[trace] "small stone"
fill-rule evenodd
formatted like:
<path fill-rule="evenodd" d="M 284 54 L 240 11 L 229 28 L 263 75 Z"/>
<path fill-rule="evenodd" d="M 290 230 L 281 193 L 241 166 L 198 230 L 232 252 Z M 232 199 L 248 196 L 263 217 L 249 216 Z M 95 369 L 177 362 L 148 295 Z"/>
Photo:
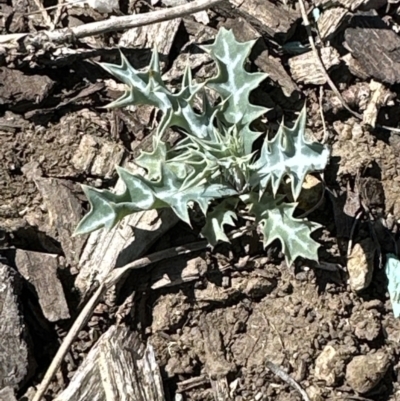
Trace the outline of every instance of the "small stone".
<path fill-rule="evenodd" d="M 349 276 L 349 284 L 353 291 L 358 292 L 367 288 L 371 282 L 374 266 L 375 247 L 373 241 L 368 238 L 355 245 L 352 250 L 347 262 L 347 268 Z"/>
<path fill-rule="evenodd" d="M 322 390 L 319 388 L 315 386 L 309 386 L 306 391 L 310 399 L 310 401 L 322 401 L 324 400 L 322 396 Z"/>
<path fill-rule="evenodd" d="M 352 328 L 353 326 L 355 336 L 359 339 L 371 341 L 375 340 L 381 332 L 381 324 L 379 318 L 380 314 L 374 310 L 366 310 L 364 308 L 359 311 L 354 312 L 351 317 L 350 321 Z"/>
<path fill-rule="evenodd" d="M 338 368 L 343 364 L 342 357 L 341 359 L 339 353 L 332 345 L 326 345 L 320 355 L 317 358 L 315 364 L 315 377 L 320 380 L 324 380 L 328 386 L 333 386 L 337 382 L 338 376 Z"/>
<path fill-rule="evenodd" d="M 262 298 L 271 292 L 275 288 L 275 284 L 269 280 L 263 277 L 251 277 L 248 281 L 243 293 L 249 297 L 255 299 Z"/>
<path fill-rule="evenodd" d="M 353 390 L 363 394 L 373 389 L 385 375 L 390 365 L 390 357 L 383 351 L 377 351 L 376 353 L 354 357 L 351 362 L 347 365 L 346 372 L 346 380 Z"/>

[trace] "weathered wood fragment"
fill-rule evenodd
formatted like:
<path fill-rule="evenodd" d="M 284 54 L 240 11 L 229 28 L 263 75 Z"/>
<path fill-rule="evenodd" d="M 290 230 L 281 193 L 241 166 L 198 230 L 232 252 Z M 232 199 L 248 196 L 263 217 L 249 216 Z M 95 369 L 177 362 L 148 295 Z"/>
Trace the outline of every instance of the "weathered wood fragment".
<path fill-rule="evenodd" d="M 345 8 L 350 11 L 354 12 L 358 9 L 365 11 L 370 10 L 376 10 L 386 5 L 388 0 L 333 0 L 335 1 L 329 0 L 318 0 L 314 3 L 315 7 L 328 8 L 334 6 L 339 6 Z"/>
<path fill-rule="evenodd" d="M 123 33 L 120 39 L 119 43 L 119 47 L 136 48 L 142 49 L 147 48 L 152 49 L 155 45 L 158 51 L 158 52 L 164 55 L 169 55 L 174 39 L 182 20 L 180 17 L 172 20 L 136 28 L 130 29 Z"/>
<path fill-rule="evenodd" d="M 263 33 L 276 40 L 281 43 L 286 42 L 290 37 L 294 31 L 299 14 L 294 11 L 290 8 L 281 3 L 275 3 L 265 0 L 250 0 L 246 1 L 240 0 L 230 0 L 230 3 L 235 7 L 234 9 L 235 15 L 243 17 Z"/>
<path fill-rule="evenodd" d="M 55 83 L 46 75 L 26 75 L 22 72 L 16 69 L 6 68 L 0 68 L 0 82 L 7 82 L 7 85 L 0 85 L 0 103 L 14 109 L 23 110 L 26 106 L 32 107 L 32 104 L 38 104 L 48 95 Z"/>
<path fill-rule="evenodd" d="M 342 57 L 342 59 L 348 68 L 352 75 L 353 75 L 363 80 L 367 80 L 370 76 L 369 76 L 368 72 L 366 72 L 362 65 L 350 54 L 352 53 L 349 53 Z"/>
<path fill-rule="evenodd" d="M 69 318 L 70 316 L 68 307 L 62 286 L 57 276 L 57 272 L 58 264 L 57 255 L 53 255 L 31 251 L 17 250 L 15 260 L 16 265 L 19 272 L 28 282 L 32 284 L 36 291 L 41 308 L 45 317 L 52 322 Z"/>
<path fill-rule="evenodd" d="M 164 209 L 160 212 L 154 211 L 140 212 L 126 217 L 118 226 L 108 232 L 104 230 L 100 230 L 91 234 L 81 257 L 79 273 L 75 282 L 75 285 L 81 293 L 85 293 L 96 280 L 102 282 L 109 273 L 116 267 L 120 267 L 137 258 L 144 255 L 154 242 L 175 225 L 178 219 L 171 209 Z"/>
<path fill-rule="evenodd" d="M 67 261 L 72 267 L 78 264 L 81 251 L 85 241 L 85 237 L 71 237 L 82 215 L 82 209 L 81 202 L 73 192 L 73 188 L 74 184 L 69 181 L 55 178 L 46 178 L 42 177 L 42 172 L 37 162 L 29 162 L 22 169 L 26 177 L 34 182 L 42 197 L 44 205 L 47 211 L 47 222 L 39 229 L 50 236 L 58 239 L 61 244 L 63 250 Z"/>
<path fill-rule="evenodd" d="M 164 401 L 162 380 L 152 347 L 149 343 L 145 347 L 141 342 L 137 334 L 122 326 L 112 326 L 106 333 L 102 335 L 97 343 L 92 349 L 72 379 L 69 385 L 54 401 L 85 401 L 89 400 L 104 401 L 112 400 L 114 401 L 139 400 Z"/>
<path fill-rule="evenodd" d="M 120 164 L 124 155 L 124 151 L 121 145 L 116 144 L 88 134 L 85 134 L 82 138 L 78 148 L 71 161 L 76 170 L 100 177 L 111 178 L 115 173 L 115 166 Z"/>
<path fill-rule="evenodd" d="M 394 101 L 393 101 L 395 94 L 391 93 L 385 86 L 378 82 L 372 80 L 370 84 L 371 96 L 366 108 L 363 114 L 363 122 L 371 127 L 375 127 L 379 111 L 381 107 L 389 105 L 394 105 Z"/>
<path fill-rule="evenodd" d="M 0 388 L 2 389 L 8 386 L 14 389 L 18 389 L 26 383 L 35 367 L 35 362 L 30 355 L 27 343 L 27 332 L 20 309 L 18 298 L 22 285 L 20 277 L 14 269 L 0 262 Z"/>
<path fill-rule="evenodd" d="M 225 356 L 225 347 L 222 334 L 212 323 L 212 321 L 208 321 L 207 318 L 203 318 L 201 326 L 203 336 L 205 356 L 205 370 L 211 382 L 211 384 L 214 394 L 215 401 L 231 400 L 229 386 L 227 380 L 227 375 L 235 369 L 234 363 L 228 362 Z"/>
<path fill-rule="evenodd" d="M 360 13 L 353 17 L 352 22 L 352 27 L 345 30 L 345 44 L 347 48 L 369 76 L 374 78 L 379 81 L 391 84 L 400 83 L 400 37 L 387 25 L 382 20 L 376 13 L 377 12 Z"/>
<path fill-rule="evenodd" d="M 170 287 L 197 280 L 201 278 L 207 272 L 207 264 L 203 257 L 199 257 L 193 258 L 189 256 L 187 257 L 180 257 L 179 263 L 174 259 L 170 259 L 161 264 L 159 264 L 152 269 L 151 274 L 151 289 L 158 289 L 164 287 Z M 146 284 L 148 289 L 148 281 Z M 145 291 L 145 285 L 143 289 Z"/>
<path fill-rule="evenodd" d="M 339 32 L 341 27 L 343 26 L 343 22 L 350 16 L 349 12 L 345 8 L 339 7 L 331 8 L 324 11 L 317 21 L 317 24 L 320 35 L 323 40 L 328 40 L 332 37 L 338 32 Z"/>
<path fill-rule="evenodd" d="M 326 77 L 320 67 L 313 52 L 309 52 L 293 57 L 289 61 L 289 65 L 293 79 L 297 82 L 301 82 L 308 84 L 322 85 L 326 83 Z M 340 64 L 339 53 L 332 47 L 326 47 L 321 49 L 320 53 L 322 61 L 327 71 L 334 66 Z"/>
<path fill-rule="evenodd" d="M 71 190 L 71 183 L 65 180 L 61 180 L 53 178 L 35 178 L 34 181 L 43 199 L 43 201 L 48 213 L 48 230 L 49 235 L 56 236 L 61 244 L 63 250 L 67 261 L 72 267 L 78 264 L 80 255 L 86 239 L 84 236 L 76 237 L 71 237 L 82 215 L 82 208 L 81 203 Z"/>

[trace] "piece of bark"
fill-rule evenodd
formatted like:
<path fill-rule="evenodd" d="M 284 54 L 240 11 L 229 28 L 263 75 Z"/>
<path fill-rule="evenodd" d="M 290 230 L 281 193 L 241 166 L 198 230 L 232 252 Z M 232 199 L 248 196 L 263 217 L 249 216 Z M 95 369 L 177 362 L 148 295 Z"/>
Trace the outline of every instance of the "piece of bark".
<path fill-rule="evenodd" d="M 375 127 L 379 111 L 383 106 L 394 105 L 394 101 L 393 100 L 395 95 L 388 90 L 385 86 L 378 82 L 372 80 L 370 84 L 371 96 L 366 108 L 363 114 L 363 122 L 371 127 Z"/>
<path fill-rule="evenodd" d="M 275 3 L 265 0 L 249 0 L 245 1 L 241 0 L 230 0 L 230 2 L 234 7 L 234 16 L 241 16 L 247 20 L 264 34 L 283 44 L 288 40 L 293 33 L 300 14 L 280 3 Z M 219 9 L 223 5 L 216 7 Z"/>
<path fill-rule="evenodd" d="M 35 368 L 35 362 L 31 357 L 28 346 L 27 339 L 28 334 L 21 313 L 18 299 L 22 285 L 21 278 L 14 269 L 0 262 L 0 365 L 0 388 L 4 388 L 8 386 L 16 390 L 20 389 L 26 382 Z"/>
<path fill-rule="evenodd" d="M 234 371 L 236 367 L 233 362 L 228 362 L 225 356 L 225 345 L 223 342 L 223 337 L 220 331 L 214 325 L 212 321 L 208 321 L 206 317 L 202 317 L 200 326 L 202 331 L 205 355 L 205 371 L 209 377 L 214 394 L 215 401 L 231 400 L 229 386 L 227 380 L 227 375 Z"/>
<path fill-rule="evenodd" d="M 370 76 L 379 81 L 391 84 L 400 83 L 400 37 L 373 12 L 357 13 L 352 20 L 352 27 L 345 30 L 345 46 L 366 72 Z"/>
<path fill-rule="evenodd" d="M 91 234 L 81 257 L 79 272 L 75 284 L 81 293 L 85 293 L 93 285 L 96 280 L 102 282 L 115 267 L 121 267 L 130 262 L 144 255 L 151 245 L 177 223 L 178 219 L 171 209 L 162 209 L 161 211 L 151 210 L 153 211 L 139 212 L 126 217 L 122 222 L 110 231 L 100 230 Z"/>
<path fill-rule="evenodd" d="M 338 33 L 343 26 L 343 22 L 350 16 L 349 12 L 345 8 L 339 7 L 331 8 L 324 11 L 317 21 L 317 25 L 322 40 L 328 40 Z"/>
<path fill-rule="evenodd" d="M 60 242 L 67 261 L 72 266 L 76 266 L 79 261 L 80 253 L 86 240 L 84 236 L 78 237 L 71 237 L 82 215 L 82 208 L 81 203 L 73 191 L 73 185 L 70 181 L 53 178 L 46 178 L 42 177 L 42 172 L 37 162 L 29 162 L 23 166 L 22 171 L 26 177 L 34 182 L 42 197 L 44 205 L 47 211 L 47 222 L 42 226 L 38 223 L 40 230 L 46 232 L 50 237 L 55 238 Z M 57 251 L 53 250 L 54 254 Z"/>
<path fill-rule="evenodd" d="M 58 239 L 61 244 L 63 250 L 67 261 L 71 266 L 76 266 L 79 262 L 80 254 L 86 240 L 85 236 L 72 237 L 76 227 L 82 217 L 82 207 L 80 202 L 71 190 L 69 181 L 52 178 L 35 178 L 34 181 L 38 189 L 41 194 L 48 213 L 48 227 L 49 235 L 56 233 Z"/>
<path fill-rule="evenodd" d="M 10 387 L 6 387 L 0 390 L 0 401 L 17 401 L 16 396 L 15 398 L 14 390 Z"/>
<path fill-rule="evenodd" d="M 314 2 L 315 7 L 328 8 L 334 6 L 340 6 L 348 10 L 353 12 L 359 9 L 364 11 L 371 10 L 376 10 L 386 5 L 388 0 L 336 0 L 332 2 L 332 0 L 322 0 Z"/>
<path fill-rule="evenodd" d="M 55 82 L 45 75 L 26 75 L 19 70 L 7 68 L 0 68 L 0 82 L 8 83 L 5 85 L 0 85 L 0 104 L 6 105 L 10 108 L 21 110 L 25 108 L 31 108 L 33 104 L 37 104 L 47 97 L 53 87 Z"/>
<path fill-rule="evenodd" d="M 289 59 L 289 65 L 293 79 L 297 82 L 302 82 L 306 84 L 322 85 L 326 83 L 326 77 L 319 65 L 313 52 L 308 52 Z M 332 47 L 326 47 L 321 49 L 320 53 L 321 59 L 327 71 L 334 66 L 340 64 L 339 53 Z"/>
<path fill-rule="evenodd" d="M 92 349 L 72 379 L 69 385 L 54 401 L 85 401 L 89 400 L 104 401 L 144 400 L 159 401 L 165 401 L 161 375 L 155 359 L 154 351 L 151 345 L 144 346 L 141 342 L 138 334 L 125 327 L 119 326 L 112 326 L 106 333 L 102 335 L 97 343 Z"/>
<path fill-rule="evenodd" d="M 269 78 L 281 88 L 286 97 L 290 97 L 295 92 L 299 90 L 297 86 L 283 67 L 279 58 L 276 58 L 270 55 L 266 44 L 257 30 L 248 22 L 243 18 L 239 17 L 234 19 L 229 19 L 223 23 L 224 27 L 233 31 L 237 40 L 243 42 L 258 39 L 254 47 L 257 53 L 257 56 L 254 60 L 255 65 L 263 71 L 267 73 Z"/>
<path fill-rule="evenodd" d="M 38 300 L 44 315 L 48 320 L 53 322 L 69 318 L 70 316 L 68 307 L 62 286 L 57 276 L 58 260 L 58 256 L 43 253 L 21 250 L 16 250 L 15 262 L 19 273 L 35 288 L 38 298 Z"/>
<path fill-rule="evenodd" d="M 147 25 L 142 27 L 134 28 L 128 30 L 122 34 L 119 43 L 120 47 L 145 49 L 144 48 L 153 49 L 155 45 L 158 52 L 164 55 L 169 55 L 174 39 L 182 20 L 180 17 L 172 20 L 163 22 L 157 24 Z"/>
<path fill-rule="evenodd" d="M 342 59 L 348 68 L 351 73 L 352 74 L 357 77 L 362 79 L 363 80 L 367 80 L 370 76 L 369 74 L 364 68 L 351 54 L 352 53 L 349 53 L 342 57 Z"/>
<path fill-rule="evenodd" d="M 78 148 L 71 161 L 76 170 L 89 174 L 102 177 L 109 179 L 113 177 L 115 173 L 115 166 L 120 164 L 124 155 L 124 150 L 121 145 L 87 134 L 82 137 L 82 138 Z"/>
<path fill-rule="evenodd" d="M 164 287 L 170 287 L 197 280 L 204 276 L 207 270 L 207 263 L 201 256 L 194 258 L 189 256 L 185 257 L 180 256 L 179 261 L 175 259 L 170 259 L 161 264 L 157 264 L 151 271 L 151 277 L 150 281 L 152 290 Z M 143 291 L 148 287 L 148 280 L 146 280 L 146 284 L 143 284 Z"/>

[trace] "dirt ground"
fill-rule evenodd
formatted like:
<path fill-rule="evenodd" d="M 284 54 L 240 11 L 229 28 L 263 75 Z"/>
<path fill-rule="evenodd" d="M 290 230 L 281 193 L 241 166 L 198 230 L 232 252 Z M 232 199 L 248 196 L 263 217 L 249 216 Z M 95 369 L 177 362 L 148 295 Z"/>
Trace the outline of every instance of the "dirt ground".
<path fill-rule="evenodd" d="M 291 122 L 306 100 L 309 135 L 330 145 L 332 157 L 323 176 L 316 176 L 320 188 L 323 182 L 326 188 L 321 205 L 307 217 L 323 226 L 313 237 L 321 244 L 319 264 L 302 260 L 288 268 L 277 243 L 263 251 L 258 233 L 249 233 L 227 245 L 162 262 L 133 273 L 98 305 L 88 324 L 81 331 L 45 397 L 52 401 L 66 386 L 98 338 L 117 322 L 139 332 L 143 342 L 153 345 L 167 400 L 214 401 L 221 385 L 228 400 L 300 401 L 305 399 L 291 381 L 274 373 L 274 366 L 296 381 L 312 401 L 333 400 L 400 400 L 400 321 L 393 315 L 384 268 L 387 253 L 396 253 L 399 244 L 398 223 L 400 219 L 400 134 L 386 127 L 400 127 L 398 36 L 399 11 L 397 2 L 375 1 L 339 2 L 327 7 L 328 2 L 308 2 L 307 10 L 320 6 L 319 31 L 312 29 L 318 46 L 331 49 L 333 66 L 326 69 L 347 105 L 362 119 L 349 112 L 321 74 L 314 79 L 315 55 L 309 50 L 304 62 L 284 45 L 297 41 L 309 45 L 297 2 L 263 2 L 252 0 L 243 5 L 233 1 L 234 8 L 223 6 L 165 24 L 92 36 L 66 43 L 28 48 L 21 42 L 0 46 L 0 262 L 13 270 L 18 320 L 21 324 L 21 354 L 11 377 L 12 363 L 0 369 L 0 390 L 11 385 L 17 398 L 29 401 L 81 307 L 81 295 L 75 283 L 87 237 L 72 238 L 72 231 L 89 206 L 79 184 L 111 189 L 118 182 L 114 166 L 134 160 L 140 149 L 146 149 L 159 116 L 150 106 L 110 111 L 103 107 L 121 94 L 121 87 L 92 61 L 119 62 L 118 44 L 137 69 L 147 66 L 152 46 L 157 42 L 167 82 L 176 87 L 188 59 L 198 80 L 208 78 L 216 68 L 196 45 L 210 42 L 221 25 L 233 29 L 239 40 L 259 39 L 250 58 L 249 69 L 267 71 L 271 75 L 253 95 L 257 102 L 272 109 L 261 123 L 274 131 L 283 118 Z M 2 35 L 41 31 L 48 28 L 43 12 L 33 13 L 38 5 L 28 0 L 0 2 L 0 27 Z M 198 240 L 201 221 L 195 218 L 193 230 L 180 222 L 147 246 L 145 254 Z M 111 15 L 86 7 L 64 7 L 57 19 L 57 28 L 73 27 L 107 19 Z M 149 12 L 174 2 L 120 2 L 118 15 Z M 56 313 L 42 303 L 39 281 L 49 283 L 44 266 L 50 265 L 54 262 L 54 295 L 49 289 L 45 303 L 63 303 Z M 355 291 L 348 265 L 368 267 L 371 277 L 364 287 Z M 0 338 L 7 336 L 2 300 L 0 304 Z M 20 268 L 22 255 L 27 256 L 34 269 L 25 274 Z M 164 284 L 166 268 L 176 273 L 178 278 Z M 182 278 L 184 269 L 195 267 L 195 276 Z M 2 362 L 12 350 L 5 345 L 0 351 Z M 316 202 L 312 196 L 303 208 L 310 209 Z M 39 256 L 36 266 L 32 252 Z M 364 122 L 372 114 L 376 120 Z M 365 46 L 365 56 L 358 51 Z M 47 7 L 55 2 L 42 2 Z"/>

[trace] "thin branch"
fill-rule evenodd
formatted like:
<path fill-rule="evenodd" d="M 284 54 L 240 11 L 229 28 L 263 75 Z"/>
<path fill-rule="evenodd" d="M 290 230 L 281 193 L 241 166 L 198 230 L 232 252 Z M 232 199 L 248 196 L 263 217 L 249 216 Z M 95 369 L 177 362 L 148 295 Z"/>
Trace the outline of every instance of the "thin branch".
<path fill-rule="evenodd" d="M 272 372 L 299 392 L 302 397 L 304 401 L 311 401 L 307 394 L 297 382 L 290 376 L 275 364 L 267 360 L 266 364 L 267 368 L 271 370 Z"/>
<path fill-rule="evenodd" d="M 323 95 L 324 95 L 322 86 L 320 86 L 319 100 L 319 104 L 321 119 L 323 127 L 323 132 L 324 134 L 321 143 L 324 144 L 326 143 L 329 137 L 329 132 L 327 129 L 325 120 L 324 116 L 323 107 Z"/>
<path fill-rule="evenodd" d="M 44 21 L 49 28 L 52 29 L 53 27 L 52 21 L 47 11 L 44 7 L 40 0 L 34 0 L 34 2 L 38 8 L 38 9 L 42 15 Z"/>
<path fill-rule="evenodd" d="M 64 6 L 64 0 L 59 0 L 57 6 L 53 21 L 52 25 L 53 29 L 52 29 L 53 31 L 56 27 L 61 17 L 63 8 Z"/>
<path fill-rule="evenodd" d="M 25 34 L 20 34 L 22 36 L 27 36 L 27 44 L 31 44 L 35 47 L 40 47 L 47 43 L 51 42 L 61 44 L 68 42 L 74 39 L 79 39 L 90 36 L 103 34 L 109 32 L 120 31 L 170 20 L 199 12 L 229 0 L 196 0 L 186 4 L 170 8 L 168 8 L 146 13 L 126 16 L 115 17 L 102 21 L 90 23 L 75 27 L 59 29 L 51 31 L 49 30 L 41 31 L 33 35 Z M 14 36 L 4 35 L 0 35 L 0 43 L 6 43 L 16 38 Z"/>

